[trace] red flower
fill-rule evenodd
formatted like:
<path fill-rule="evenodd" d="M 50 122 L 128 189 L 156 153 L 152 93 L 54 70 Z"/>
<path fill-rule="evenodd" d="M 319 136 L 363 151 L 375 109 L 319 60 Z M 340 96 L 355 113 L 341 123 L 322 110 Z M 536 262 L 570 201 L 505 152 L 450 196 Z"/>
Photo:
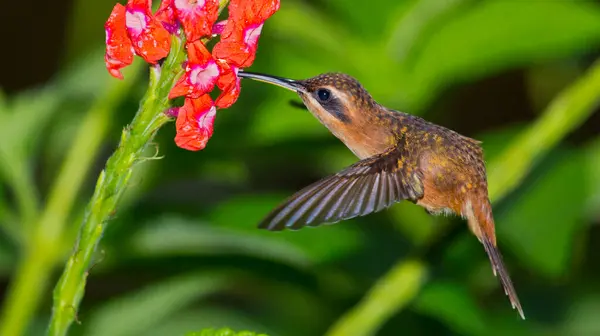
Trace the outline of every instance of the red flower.
<path fill-rule="evenodd" d="M 154 64 L 159 60 L 167 56 L 169 52 L 171 40 L 169 32 L 163 26 L 161 22 L 152 15 L 151 10 L 151 0 L 129 0 L 127 4 L 126 21 L 127 32 L 131 39 L 136 54 L 142 57 L 148 63 Z"/>
<path fill-rule="evenodd" d="M 231 0 L 229 7 L 229 18 L 221 36 L 221 40 L 217 43 L 213 49 L 213 55 L 217 58 L 226 60 L 230 64 L 242 68 L 250 66 L 254 60 L 261 30 L 265 20 L 275 13 L 279 8 L 279 0 L 262 0 L 258 1 L 248 0 Z"/>
<path fill-rule="evenodd" d="M 171 45 L 171 35 L 178 35 L 180 24 L 186 37 L 187 60 L 185 64 L 185 73 L 175 84 L 169 93 L 169 99 L 185 95 L 185 104 L 181 107 L 173 107 L 164 112 L 171 117 L 176 117 L 176 144 L 182 148 L 195 151 L 203 149 L 212 135 L 217 108 L 228 108 L 237 100 L 240 92 L 240 79 L 237 74 L 240 69 L 250 66 L 254 60 L 260 35 L 264 22 L 279 9 L 279 0 L 231 0 L 229 6 L 229 19 L 215 24 L 218 16 L 219 0 L 163 0 L 154 16 L 151 11 L 151 0 L 128 0 L 126 7 L 116 4 L 105 25 L 106 35 L 106 49 L 105 60 L 108 71 L 112 76 L 123 79 L 120 69 L 132 63 L 134 54 L 140 56 L 148 63 L 155 64 L 168 55 Z M 206 48 L 201 39 L 213 35 L 221 35 L 220 41 L 214 47 L 212 53 Z M 222 91 L 214 103 L 209 94 L 216 86 Z"/>
<path fill-rule="evenodd" d="M 213 127 L 216 114 L 216 109 L 213 105 L 212 99 L 206 94 L 196 99 L 186 98 L 183 106 L 179 110 L 176 122 L 176 127 L 177 133 L 175 139 L 175 144 L 181 148 L 193 151 L 204 149 L 213 132 Z"/>
<path fill-rule="evenodd" d="M 181 96 L 185 96 L 191 98 L 197 98 L 213 90 L 215 84 L 219 76 L 219 69 L 211 54 L 200 40 L 185 45 L 188 52 L 188 60 L 185 71 L 185 75 L 180 78 L 170 92 L 169 97 L 170 99 Z"/>
<path fill-rule="evenodd" d="M 106 46 L 105 63 L 110 74 L 116 78 L 123 79 L 120 69 L 132 64 L 134 53 L 143 58 L 146 62 L 154 64 L 159 60 L 167 56 L 169 52 L 171 40 L 169 32 L 163 25 L 175 24 L 174 16 L 169 17 L 168 0 L 163 3 L 160 10 L 161 20 L 153 16 L 150 10 L 151 0 L 129 0 L 126 6 L 116 4 L 105 25 L 106 39 Z"/>
<path fill-rule="evenodd" d="M 123 76 L 120 69 L 130 65 L 133 61 L 134 52 L 131 41 L 127 35 L 125 23 L 125 16 L 126 8 L 120 4 L 116 4 L 113 9 L 105 25 L 106 41 L 105 63 L 110 74 L 116 78 L 123 79 Z"/>
<path fill-rule="evenodd" d="M 203 37 L 211 35 L 213 25 L 218 17 L 218 9 L 219 5 L 217 0 L 174 0 L 174 6 L 176 15 L 183 27 L 187 42 L 194 42 Z"/>

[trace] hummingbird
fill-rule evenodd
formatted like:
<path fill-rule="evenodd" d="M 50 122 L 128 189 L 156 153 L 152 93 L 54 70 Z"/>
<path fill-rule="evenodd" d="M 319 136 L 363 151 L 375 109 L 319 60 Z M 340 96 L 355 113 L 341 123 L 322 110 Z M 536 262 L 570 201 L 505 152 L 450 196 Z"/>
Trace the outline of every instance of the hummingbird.
<path fill-rule="evenodd" d="M 491 204 L 488 195 L 486 170 L 480 142 L 417 116 L 390 109 L 378 103 L 356 78 L 343 73 L 326 73 L 302 80 L 295 80 L 258 73 L 240 71 L 238 76 L 279 86 L 297 93 L 308 110 L 336 137 L 341 140 L 360 160 L 335 174 L 324 178 L 295 193 L 272 211 L 259 223 L 259 228 L 275 231 L 286 229 L 297 230 L 307 226 L 312 227 L 333 223 L 381 211 L 399 201 L 409 201 L 423 207 L 430 215 L 456 214 L 466 219 L 470 230 L 483 246 L 490 260 L 494 275 L 498 277 L 514 309 L 525 319 L 522 308 L 498 247 Z"/>

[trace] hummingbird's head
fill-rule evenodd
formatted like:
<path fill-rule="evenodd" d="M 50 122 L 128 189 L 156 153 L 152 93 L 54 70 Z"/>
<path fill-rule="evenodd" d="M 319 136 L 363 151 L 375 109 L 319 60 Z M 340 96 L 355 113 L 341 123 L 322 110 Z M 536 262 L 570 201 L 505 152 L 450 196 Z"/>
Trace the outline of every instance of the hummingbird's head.
<path fill-rule="evenodd" d="M 296 80 L 261 74 L 239 71 L 238 76 L 248 78 L 276 85 L 295 92 L 299 95 L 310 112 L 336 136 L 340 139 L 356 154 L 360 157 L 373 152 L 371 147 L 378 146 L 388 146 L 388 132 L 381 129 L 384 125 L 381 121 L 381 108 L 357 80 L 351 76 L 341 73 L 327 73 L 303 80 Z M 369 143 L 377 143 L 370 147 Z"/>
<path fill-rule="evenodd" d="M 269 83 L 288 89 L 297 93 L 301 98 L 306 106 L 317 118 L 328 126 L 331 124 L 344 123 L 348 124 L 359 119 L 372 110 L 376 103 L 369 93 L 365 90 L 358 80 L 346 74 L 340 73 L 326 73 L 310 78 L 303 80 L 294 80 L 268 75 L 245 72 L 240 71 L 239 76 Z"/>

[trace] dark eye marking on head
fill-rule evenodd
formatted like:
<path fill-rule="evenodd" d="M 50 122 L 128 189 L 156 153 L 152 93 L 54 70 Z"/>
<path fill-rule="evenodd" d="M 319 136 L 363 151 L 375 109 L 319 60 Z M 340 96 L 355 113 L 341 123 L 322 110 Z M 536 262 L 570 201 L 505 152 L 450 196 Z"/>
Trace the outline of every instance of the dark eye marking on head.
<path fill-rule="evenodd" d="M 331 92 L 330 90 L 323 88 L 321 88 L 316 91 L 316 96 L 317 98 L 321 103 L 326 102 L 332 97 Z"/>
<path fill-rule="evenodd" d="M 319 104 L 332 115 L 341 121 L 345 123 L 349 123 L 350 119 L 345 108 L 339 99 L 340 98 L 335 97 L 334 93 L 330 90 L 326 88 L 319 88 L 313 92 L 313 95 Z"/>

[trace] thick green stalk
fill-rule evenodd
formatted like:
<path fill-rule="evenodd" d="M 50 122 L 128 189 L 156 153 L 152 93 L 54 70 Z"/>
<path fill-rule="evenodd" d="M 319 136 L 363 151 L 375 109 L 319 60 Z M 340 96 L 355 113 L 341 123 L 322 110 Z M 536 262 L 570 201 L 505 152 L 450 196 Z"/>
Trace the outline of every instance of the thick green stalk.
<path fill-rule="evenodd" d="M 129 91 L 131 84 L 140 71 L 137 63 L 134 68 L 127 70 L 131 81 L 116 82 L 108 87 L 107 91 L 101 94 L 86 115 L 79 128 L 68 153 L 51 190 L 48 203 L 38 219 L 33 222 L 32 232 L 23 238 L 23 256 L 18 266 L 5 301 L 0 322 L 0 335 L 22 335 L 46 288 L 49 274 L 57 262 L 62 256 L 63 230 L 74 200 L 95 157 L 106 132 L 116 105 L 120 103 Z"/>
<path fill-rule="evenodd" d="M 586 119 L 600 103 L 600 59 L 586 74 L 556 97 L 539 119 L 512 142 L 500 157 L 489 165 L 490 198 L 494 203 L 516 188 L 536 161 L 548 153 L 557 143 Z M 369 294 L 334 325 L 327 335 L 350 335 L 361 336 L 374 334 L 388 318 L 412 301 L 419 294 L 419 289 L 411 286 L 423 283 L 416 275 L 426 272 L 428 265 L 423 260 L 401 260 L 391 270 L 377 281 L 372 292 L 377 292 L 379 288 L 388 288 L 389 295 L 377 295 Z M 406 291 L 407 295 L 394 294 L 394 288 L 402 289 L 410 286 L 411 291 Z M 400 272 L 401 269 L 414 270 Z"/>
<path fill-rule="evenodd" d="M 135 164 L 144 161 L 144 151 L 162 126 L 171 119 L 164 113 L 170 104 L 168 96 L 175 82 L 183 73 L 182 64 L 186 57 L 184 40 L 174 35 L 172 42 L 170 53 L 161 66 L 152 66 L 150 72 L 150 83 L 132 123 L 124 129 L 118 147 L 108 160 L 104 169 L 99 175 L 93 196 L 86 210 L 73 253 L 66 262 L 65 268 L 54 290 L 53 312 L 48 331 L 48 335 L 65 335 L 73 321 L 76 320 L 79 304 L 84 294 L 87 277 L 94 253 L 101 239 L 108 220 L 114 215 L 118 204 L 127 187 Z M 218 12 L 220 14 L 230 0 L 220 0 Z"/>
<path fill-rule="evenodd" d="M 150 73 L 150 84 L 138 111 L 131 124 L 123 130 L 121 139 L 117 149 L 108 160 L 104 170 L 100 173 L 93 196 L 86 211 L 80 230 L 75 249 L 66 264 L 65 269 L 54 291 L 53 315 L 50 323 L 49 330 L 49 335 L 65 335 L 69 327 L 76 318 L 77 309 L 84 293 L 87 275 L 95 251 L 104 231 L 107 220 L 115 213 L 117 205 L 127 186 L 131 176 L 134 165 L 144 159 L 143 155 L 145 149 L 161 126 L 171 120 L 163 113 L 169 106 L 168 94 L 174 83 L 184 73 L 181 64 L 185 58 L 184 45 L 180 38 L 174 37 L 171 52 L 161 67 L 152 67 Z"/>

